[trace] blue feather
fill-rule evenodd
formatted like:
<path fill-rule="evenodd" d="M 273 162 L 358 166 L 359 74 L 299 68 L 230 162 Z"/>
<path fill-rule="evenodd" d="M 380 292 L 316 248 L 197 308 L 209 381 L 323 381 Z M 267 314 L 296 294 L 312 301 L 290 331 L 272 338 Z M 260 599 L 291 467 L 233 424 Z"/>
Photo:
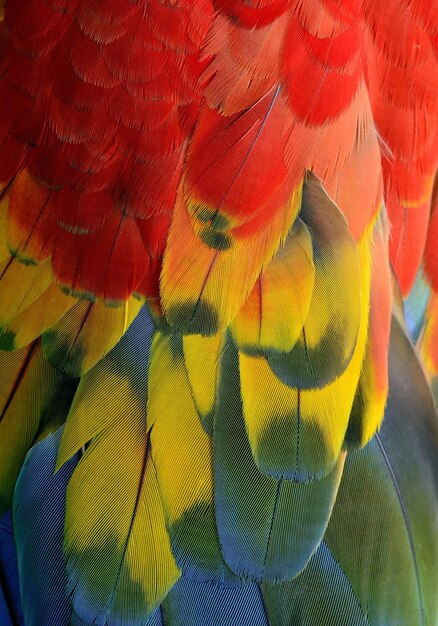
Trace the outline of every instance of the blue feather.
<path fill-rule="evenodd" d="M 67 485 L 76 463 L 75 457 L 68 462 L 53 476 L 62 431 L 62 427 L 31 449 L 21 470 L 15 489 L 13 503 L 14 532 L 16 540 L 21 592 L 26 626 L 68 626 L 70 619 L 70 603 L 66 593 L 67 582 L 62 548 L 64 529 L 65 492 Z"/>
<path fill-rule="evenodd" d="M 12 519 L 10 509 L 0 519 L 0 624 L 6 626 L 22 626 L 24 619 L 21 608 L 18 573 L 16 554 L 12 528 Z"/>
<path fill-rule="evenodd" d="M 261 593 L 258 585 L 253 583 L 237 587 L 224 587 L 207 583 L 194 582 L 181 577 L 168 595 L 163 605 L 164 621 L 165 626 L 269 626 Z"/>

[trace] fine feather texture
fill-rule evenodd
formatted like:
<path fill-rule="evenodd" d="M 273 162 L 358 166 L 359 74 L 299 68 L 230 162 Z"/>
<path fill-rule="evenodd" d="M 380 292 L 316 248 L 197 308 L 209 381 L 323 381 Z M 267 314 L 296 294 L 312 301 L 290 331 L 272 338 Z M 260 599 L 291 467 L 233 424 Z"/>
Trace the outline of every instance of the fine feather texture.
<path fill-rule="evenodd" d="M 214 582 L 219 579 L 223 585 L 239 585 L 240 581 L 229 569 L 223 559 L 216 528 L 214 496 L 213 458 L 213 441 L 202 427 L 194 401 L 184 364 L 181 337 L 157 333 L 152 344 L 148 391 L 147 425 L 150 432 L 151 458 L 157 476 L 173 552 L 177 563 L 187 578 Z M 179 390 L 178 397 L 170 404 L 168 398 L 174 388 Z M 173 470 L 178 463 L 178 474 Z"/>
<path fill-rule="evenodd" d="M 71 390 L 63 384 L 65 379 L 62 374 L 50 365 L 44 358 L 39 340 L 29 346 L 13 353 L 13 358 L 7 358 L 7 353 L 0 352 L 0 366 L 4 372 L 0 389 L 0 509 L 3 513 L 10 505 L 14 485 L 27 452 L 44 429 L 60 423 L 65 419 L 71 397 Z"/>
<path fill-rule="evenodd" d="M 161 301 L 169 324 L 181 332 L 212 335 L 225 328 L 233 319 L 250 293 L 263 267 L 271 261 L 289 231 L 299 209 L 301 197 L 301 187 L 298 187 L 282 208 L 272 216 L 266 227 L 245 237 L 232 239 L 222 242 L 220 230 L 218 245 L 214 241 L 210 246 L 195 236 L 185 207 L 179 199 L 175 205 L 173 220 L 169 233 L 161 277 L 160 288 Z"/>
<path fill-rule="evenodd" d="M 53 279 L 49 261 L 48 260 L 38 265 L 27 265 L 12 257 L 3 263 L 0 269 L 0 300 L 2 303 L 0 320 L 1 326 L 5 325 L 23 312 L 39 298 L 49 287 Z M 17 285 L 21 286 L 17 291 Z"/>
<path fill-rule="evenodd" d="M 433 287 L 435 291 L 438 291 L 438 253 L 435 245 L 438 235 L 438 210 L 437 205 L 438 203 L 437 190 L 435 187 L 435 194 L 433 200 L 433 204 L 428 231 L 428 236 L 424 256 L 425 272 L 429 282 Z"/>
<path fill-rule="evenodd" d="M 110 426 L 125 409 L 140 412 L 144 410 L 147 402 L 146 385 L 150 346 L 153 330 L 152 322 L 146 310 L 142 309 L 136 320 L 124 336 L 109 353 L 82 377 L 70 408 L 59 449 L 57 464 L 58 469 L 70 458 L 97 435 Z"/>
<path fill-rule="evenodd" d="M 270 626 L 265 613 L 263 600 L 257 584 L 247 584 L 238 588 L 229 589 L 224 587 L 192 582 L 181 578 L 169 594 L 163 604 L 163 626 L 203 626 L 207 624 L 214 624 L 218 626 L 227 626 L 234 624 L 241 626 Z"/>
<path fill-rule="evenodd" d="M 308 229 L 301 219 L 297 218 L 282 247 L 263 273 L 261 273 L 248 298 L 231 325 L 231 330 L 235 343 L 243 352 L 251 354 L 273 355 L 291 350 L 302 331 L 309 312 L 314 288 L 315 272 L 312 250 L 312 240 Z"/>
<path fill-rule="evenodd" d="M 301 388 L 294 386 L 295 381 L 277 377 L 276 364 L 273 368 L 270 362 L 286 360 L 288 356 L 271 358 L 249 357 L 241 354 L 239 360 L 244 418 L 252 451 L 258 467 L 264 472 L 274 477 L 305 481 L 321 478 L 332 471 L 339 457 L 346 431 L 365 352 L 368 323 L 370 266 L 370 239 L 366 234 L 358 246 L 359 264 L 361 268 L 361 305 L 359 330 L 353 354 L 349 363 L 341 375 L 327 385 Z M 325 322 L 324 313 L 331 310 L 322 308 L 320 317 L 315 316 L 314 321 Z M 286 372 L 296 376 L 302 371 L 289 366 Z M 303 350 L 304 366 L 312 360 Z M 334 368 L 333 361 L 327 360 L 327 369 Z M 335 350 L 335 344 L 330 345 L 331 337 L 329 333 L 329 349 Z M 322 365 L 324 361 L 320 357 L 318 362 Z M 315 383 L 318 383 L 318 377 L 314 375 Z M 324 346 L 321 352 L 324 357 Z"/>
<path fill-rule="evenodd" d="M 303 186 L 303 196 L 300 216 L 310 231 L 313 250 L 313 261 L 315 265 L 315 279 L 310 306 L 297 342 L 288 354 L 269 358 L 270 366 L 278 377 L 288 385 L 305 389 L 325 386 L 344 372 L 352 357 L 356 344 L 362 314 L 360 292 L 357 288 L 361 281 L 366 284 L 364 269 L 359 267 L 357 251 L 342 215 L 324 192 L 317 180 L 310 176 Z"/>
<path fill-rule="evenodd" d="M 429 300 L 431 296 L 431 289 L 425 279 L 424 272 L 420 270 L 413 288 L 408 298 L 404 302 L 404 308 L 406 319 L 406 326 L 412 341 L 416 343 L 418 340 L 424 324 L 426 316 L 426 311 Z"/>
<path fill-rule="evenodd" d="M 218 371 L 225 335 L 218 334 L 211 337 L 204 337 L 200 335 L 184 335 L 182 341 L 184 360 L 194 402 L 199 414 L 203 427 L 209 435 L 213 435 L 213 423 L 215 410 L 218 378 Z"/>
<path fill-rule="evenodd" d="M 22 602 L 26 626 L 36 626 L 43 623 L 49 626 L 68 626 L 71 610 L 66 590 L 67 586 L 67 577 L 62 552 L 62 547 L 65 507 L 65 490 L 78 459 L 74 457 L 58 472 L 54 475 L 55 463 L 62 432 L 61 428 L 31 449 L 21 470 L 14 492 L 13 513 L 14 529 L 18 548 L 17 552 L 21 593 L 22 599 L 29 598 L 28 602 Z M 50 532 L 47 532 L 47 519 L 50 515 Z"/>
<path fill-rule="evenodd" d="M 355 398 L 351 412 L 346 438 L 348 445 L 364 446 L 379 428 L 383 417 L 388 391 L 388 354 L 391 320 L 392 297 L 390 268 L 386 262 L 388 246 L 387 226 L 384 222 L 379 220 L 374 228 L 372 254 L 370 306 L 369 311 L 368 334 L 364 359 Z"/>
<path fill-rule="evenodd" d="M 44 332 L 42 339 L 43 350 L 47 360 L 70 377 L 77 377 L 84 374 L 103 358 L 118 342 L 137 315 L 143 305 L 139 299 L 132 297 L 121 306 L 107 307 L 99 300 L 95 303 L 85 300 L 80 300 L 53 326 Z"/>
<path fill-rule="evenodd" d="M 256 0 L 21 0 L 0 0 L 0 453 L 0 489 L 3 508 L 7 507 L 24 456 L 31 449 L 17 486 L 16 531 L 23 605 L 28 621 L 73 626 L 173 626 L 320 624 L 434 624 L 438 611 L 435 598 L 437 517 L 434 409 L 422 373 L 396 320 L 388 348 L 391 308 L 403 327 L 403 302 L 422 263 L 428 286 L 409 319 L 432 387 L 437 385 L 436 213 L 438 44 L 436 3 L 425 0 Z M 0 562 L 0 602 L 12 623 L 18 614 Z M 388 391 L 388 349 L 392 354 L 387 419 L 382 423 Z M 51 569 L 47 588 L 39 583 L 45 570 Z"/>
<path fill-rule="evenodd" d="M 427 372 L 432 380 L 438 378 L 438 343 L 437 339 L 438 335 L 438 295 L 434 292 L 428 302 L 422 334 L 419 342 L 420 344 L 420 350 Z"/>
<path fill-rule="evenodd" d="M 6 323 L 0 330 L 0 346 L 2 350 L 16 350 L 27 345 L 57 323 L 76 303 L 75 299 L 63 293 L 53 282 L 36 300 L 20 313 Z"/>
<path fill-rule="evenodd" d="M 377 623 L 426 624 L 436 612 L 436 596 L 433 590 L 438 579 L 437 556 L 436 507 L 429 514 L 424 511 L 431 494 L 436 493 L 436 459 L 435 448 L 437 440 L 436 415 L 431 395 L 419 362 L 399 324 L 394 319 L 391 338 L 390 383 L 387 417 L 382 426 L 382 431 L 365 450 L 362 458 L 357 454 L 351 455 L 350 472 L 339 493 L 339 512 L 335 511 L 326 538 L 329 547 L 342 562 L 362 606 L 368 605 L 369 619 Z M 355 509 L 360 519 L 360 509 L 379 513 L 374 523 L 361 525 L 362 542 L 356 542 L 357 553 L 347 546 L 346 537 L 357 535 L 358 527 L 347 512 Z M 377 548 L 380 536 L 398 567 L 392 566 L 384 551 Z M 375 482 L 376 473 L 379 477 L 380 492 L 373 491 L 370 485 Z M 368 494 L 366 499 L 361 498 L 361 490 L 357 489 L 359 471 L 363 492 Z M 393 599 L 394 585 L 402 591 Z M 412 396 L 408 390 L 415 386 L 416 395 Z M 368 576 L 361 575 L 361 566 L 367 570 Z M 374 505 L 369 499 L 373 493 Z M 374 550 L 367 549 L 370 544 Z"/>
<path fill-rule="evenodd" d="M 324 540 L 303 574 L 293 581 L 276 586 L 264 585 L 263 590 L 269 618 L 275 626 L 320 624 L 324 626 L 341 625 L 399 624 L 403 626 L 433 624 L 437 613 L 437 600 L 435 590 L 438 578 L 437 559 L 437 510 L 434 496 L 437 486 L 437 462 L 435 450 L 438 436 L 435 408 L 422 369 L 409 341 L 397 320 L 393 318 L 390 359 L 390 392 L 387 410 L 380 434 L 362 451 L 347 455 L 343 478 L 331 519 Z"/>
<path fill-rule="evenodd" d="M 342 473 L 344 455 L 340 457 L 335 468 L 327 478 L 307 485 L 281 479 L 275 480 L 261 473 L 255 464 L 245 431 L 240 397 L 237 352 L 230 342 L 224 353 L 220 381 L 218 406 L 214 424 L 214 478 L 216 513 L 219 536 L 225 560 L 236 573 L 258 580 L 281 581 L 297 575 L 305 566 L 312 553 L 320 542 L 329 519 Z"/>
<path fill-rule="evenodd" d="M 0 614 L 5 621 L 5 625 L 9 626 L 22 625 L 24 620 L 20 600 L 19 583 L 17 559 L 12 522 L 12 515 L 10 510 L 0 518 L 0 577 L 1 583 L 0 606 Z"/>
<path fill-rule="evenodd" d="M 293 623 L 301 626 L 345 624 L 427 624 L 436 612 L 437 549 L 436 506 L 431 501 L 431 494 L 435 493 L 438 473 L 435 450 L 438 435 L 435 412 L 429 390 L 419 363 L 399 323 L 394 318 L 391 343 L 393 351 L 390 363 L 390 399 L 379 439 L 374 439 L 365 450 L 352 453 L 347 458 L 342 485 L 325 538 L 303 573 L 293 580 L 279 585 L 262 584 L 263 604 L 254 584 L 232 589 L 181 579 L 169 594 L 161 608 L 144 622 L 149 626 L 183 624 L 187 626 L 214 623 L 228 624 L 233 615 L 241 623 L 281 626 Z M 55 511 L 63 508 L 63 496 L 55 497 L 73 467 L 67 467 L 51 478 L 49 458 L 53 469 L 60 432 L 38 445 L 32 452 L 23 470 L 15 498 L 23 503 L 22 520 L 45 520 L 42 491 L 33 489 L 33 480 L 26 486 L 24 476 L 36 462 L 38 471 L 30 473 L 33 479 L 41 480 L 42 488 L 52 494 Z M 36 550 L 33 558 L 61 560 L 62 527 L 39 524 L 45 543 L 50 538 L 53 551 L 39 550 L 27 523 L 23 530 L 29 538 L 28 549 Z M 40 607 L 44 615 L 63 598 L 62 573 L 51 590 L 51 602 L 34 603 L 33 607 Z M 71 623 L 83 625 L 89 623 L 74 616 Z M 404 371 L 398 369 L 401 358 L 407 367 Z M 361 540 L 357 542 L 357 528 L 361 529 Z M 36 598 L 45 597 L 39 587 Z M 42 454 L 49 448 L 53 449 L 50 454 Z M 14 516 L 21 514 L 18 506 Z M 394 588 L 394 575 L 398 584 Z M 367 498 L 363 497 L 366 485 Z M 60 625 L 62 613 L 58 613 Z"/>
<path fill-rule="evenodd" d="M 146 425 L 147 379 L 150 326 L 149 316 L 145 310 L 137 319 L 132 343 L 120 347 L 108 365 L 127 381 L 127 386 L 119 383 L 118 396 L 113 397 L 110 408 L 96 400 L 96 419 L 100 428 L 94 427 L 88 436 L 93 438 L 79 462 L 67 486 L 64 546 L 68 584 L 67 590 L 76 614 L 85 621 L 97 621 L 113 626 L 136 624 L 150 615 L 179 577 L 179 572 L 172 555 L 166 529 L 157 476 L 151 459 L 149 440 Z M 62 456 L 68 458 L 83 441 L 75 439 L 75 434 L 82 436 L 79 425 L 70 435 L 76 443 Z M 80 405 L 72 415 L 80 420 Z M 99 411 L 109 412 L 107 416 L 100 416 Z"/>

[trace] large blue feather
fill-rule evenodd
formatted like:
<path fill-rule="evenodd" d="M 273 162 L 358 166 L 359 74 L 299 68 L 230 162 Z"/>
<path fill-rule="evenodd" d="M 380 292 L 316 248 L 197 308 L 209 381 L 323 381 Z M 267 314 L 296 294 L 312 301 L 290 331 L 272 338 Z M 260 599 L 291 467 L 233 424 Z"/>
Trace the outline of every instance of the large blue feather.
<path fill-rule="evenodd" d="M 65 490 L 76 463 L 76 458 L 71 459 L 53 476 L 62 431 L 62 427 L 31 449 L 21 470 L 15 489 L 13 503 L 13 513 L 14 529 L 16 540 L 21 592 L 26 626 L 68 626 L 70 618 L 70 603 L 65 591 L 67 582 L 62 548 L 64 528 Z"/>

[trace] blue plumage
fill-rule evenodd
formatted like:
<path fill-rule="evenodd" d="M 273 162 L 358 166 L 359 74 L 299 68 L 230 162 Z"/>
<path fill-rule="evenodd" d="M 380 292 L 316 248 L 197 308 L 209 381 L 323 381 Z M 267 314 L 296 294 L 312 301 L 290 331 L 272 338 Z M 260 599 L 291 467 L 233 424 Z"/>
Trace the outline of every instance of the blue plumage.
<path fill-rule="evenodd" d="M 70 617 L 70 603 L 65 591 L 67 581 L 62 547 L 63 543 L 65 503 L 65 490 L 76 463 L 76 458 L 71 459 L 54 475 L 54 471 L 59 444 L 62 434 L 62 427 L 31 449 L 22 468 L 15 488 L 13 504 L 13 517 L 14 529 L 17 545 L 18 567 L 20 574 L 21 595 L 26 626 L 68 626 Z"/>

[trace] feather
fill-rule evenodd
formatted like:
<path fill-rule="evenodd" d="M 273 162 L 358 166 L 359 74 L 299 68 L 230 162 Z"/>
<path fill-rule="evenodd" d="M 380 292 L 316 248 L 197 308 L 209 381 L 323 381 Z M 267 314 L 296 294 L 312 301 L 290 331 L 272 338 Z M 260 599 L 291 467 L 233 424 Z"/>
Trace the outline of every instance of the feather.
<path fill-rule="evenodd" d="M 18 563 L 20 574 L 20 587 L 26 626 L 35 626 L 43 624 L 49 626 L 68 626 L 70 622 L 71 606 L 66 590 L 67 582 L 62 548 L 63 539 L 65 504 L 65 493 L 67 485 L 78 459 L 74 457 L 54 475 L 55 463 L 62 432 L 61 428 L 31 449 L 21 470 L 14 492 L 13 511 L 14 531 L 16 539 Z"/>
<path fill-rule="evenodd" d="M 5 626 L 22 626 L 24 623 L 24 617 L 22 612 L 20 600 L 19 579 L 14 537 L 12 525 L 12 516 L 9 509 L 4 515 L 0 517 L 0 615 L 5 622 Z"/>
<path fill-rule="evenodd" d="M 232 624 L 243 626 L 269 626 L 264 610 L 263 601 L 257 584 L 248 584 L 238 588 L 228 588 L 189 581 L 182 577 L 169 594 L 163 604 L 164 622 L 165 626 L 204 626 L 208 624 L 215 624 L 215 626 L 228 626 Z"/>
<path fill-rule="evenodd" d="M 239 361 L 243 410 L 248 436 L 255 462 L 261 471 L 277 479 L 282 478 L 301 481 L 308 481 L 325 476 L 332 471 L 338 459 L 345 436 L 364 357 L 367 337 L 370 276 L 370 237 L 366 233 L 358 246 L 359 265 L 361 269 L 360 322 L 356 344 L 351 360 L 342 374 L 325 386 L 304 388 L 295 387 L 280 379 L 271 364 L 272 359 L 279 360 L 283 357 L 268 358 L 252 357 L 240 354 Z M 328 307 L 321 309 L 321 315 L 315 315 L 315 321 L 324 322 L 323 312 L 332 310 Z M 334 365 L 328 360 L 328 368 Z M 296 373 L 290 367 L 287 372 Z M 338 266 L 338 275 L 343 269 Z"/>
<path fill-rule="evenodd" d="M 51 423 L 62 422 L 65 417 L 71 397 L 67 389 L 63 388 L 64 377 L 44 359 L 39 341 L 12 353 L 0 352 L 1 369 L 6 373 L 2 376 L 0 391 L 0 508 L 3 512 L 9 507 L 15 482 L 27 452 L 35 440 L 40 429 Z"/>
<path fill-rule="evenodd" d="M 202 76 L 206 83 L 203 94 L 211 109 L 217 109 L 227 116 L 233 115 L 257 102 L 277 84 L 280 78 L 280 67 L 281 51 L 284 41 L 284 33 L 290 16 L 286 13 L 279 18 L 255 30 L 243 28 L 234 20 L 218 14 L 214 21 L 202 54 L 209 62 Z"/>
<path fill-rule="evenodd" d="M 422 359 L 430 378 L 433 379 L 438 376 L 438 295 L 434 292 L 428 303 L 425 316 L 425 320 L 421 337 L 419 341 L 419 348 Z"/>
<path fill-rule="evenodd" d="M 277 585 L 263 584 L 263 596 L 270 623 L 279 626 L 308 626 L 315 623 L 321 626 L 369 626 L 369 621 L 364 608 L 360 605 L 346 575 L 324 540 L 302 574 L 292 581 Z"/>
<path fill-rule="evenodd" d="M 77 377 L 87 372 L 114 347 L 129 327 L 142 307 L 142 302 L 137 298 L 132 297 L 122 305 L 111 307 L 105 306 L 102 301 L 92 302 L 85 300 L 80 300 L 53 326 L 44 332 L 42 340 L 43 350 L 47 360 L 70 377 Z"/>
<path fill-rule="evenodd" d="M 430 197 L 424 202 L 415 203 L 407 202 L 397 202 L 396 196 L 390 195 L 387 202 L 388 214 L 392 224 L 390 243 L 390 254 L 392 263 L 401 287 L 403 296 L 407 296 L 411 290 L 418 272 L 425 247 L 429 220 L 430 204 Z"/>
<path fill-rule="evenodd" d="M 7 190 L 3 190 L 0 194 L 0 267 L 3 271 L 4 264 L 9 260 L 10 256 L 10 252 L 7 243 L 7 221 L 8 199 Z"/>
<path fill-rule="evenodd" d="M 47 259 L 50 255 L 52 241 L 56 225 L 55 216 L 50 204 L 50 191 L 32 178 L 26 170 L 22 170 L 15 179 L 9 195 L 8 210 L 8 244 L 12 254 L 27 264 L 34 264 Z"/>
<path fill-rule="evenodd" d="M 146 422 L 148 343 L 146 338 L 150 336 L 150 317 L 145 313 L 139 323 L 139 330 L 120 365 L 122 374 L 127 380 L 136 398 L 127 405 L 123 403 L 127 385 L 121 386 L 119 400 L 101 408 L 107 415 L 106 424 L 98 414 L 94 418 L 104 422 L 104 428 L 94 436 L 74 471 L 67 488 L 64 547 L 68 584 L 67 590 L 75 612 L 81 620 L 114 626 L 135 624 L 145 620 L 155 609 L 179 577 L 179 571 L 173 558 L 167 532 L 156 473 L 151 458 Z"/>
<path fill-rule="evenodd" d="M 52 283 L 45 292 L 40 295 L 36 300 L 20 313 L 6 324 L 0 328 L 0 348 L 3 350 L 16 350 L 27 345 L 59 321 L 77 302 L 74 298 L 63 293 L 56 284 Z"/>
<path fill-rule="evenodd" d="M 438 112 L 435 95 L 438 84 L 438 67 L 433 42 L 429 34 L 414 17 L 409 5 L 401 7 L 396 0 L 388 2 L 384 12 L 376 0 L 367 0 L 364 4 L 364 15 L 371 35 L 368 44 L 367 82 L 376 128 L 386 149 L 382 150 L 382 163 L 388 212 L 393 228 L 390 243 L 391 260 L 397 275 L 403 295 L 407 295 L 412 287 L 422 258 L 426 238 L 429 213 L 437 162 L 436 148 Z"/>
<path fill-rule="evenodd" d="M 237 0 L 215 0 L 215 4 L 219 9 L 227 14 L 231 18 L 238 21 L 242 26 L 249 28 L 255 28 L 263 26 L 270 23 L 287 10 L 288 5 L 286 0 L 257 0 L 250 5 L 242 4 Z"/>
<path fill-rule="evenodd" d="M 241 351 L 250 354 L 272 355 L 291 351 L 302 331 L 309 312 L 314 288 L 315 268 L 313 262 L 312 241 L 308 228 L 298 217 L 283 245 L 263 273 L 261 273 L 251 293 L 231 325 L 231 331 L 234 341 Z"/>
<path fill-rule="evenodd" d="M 90 294 L 103 298 L 107 303 L 124 300 L 136 289 L 148 270 L 149 259 L 135 220 L 114 212 L 98 232 L 85 234 L 80 238 L 72 233 L 59 229 L 54 244 L 52 259 L 53 270 L 58 282 L 75 293 Z"/>
<path fill-rule="evenodd" d="M 36 301 L 49 287 L 53 279 L 49 260 L 45 261 L 38 265 L 28 265 L 21 262 L 17 258 L 10 257 L 3 265 L 0 272 L 0 324 L 3 326 L 16 317 Z"/>
<path fill-rule="evenodd" d="M 370 303 L 367 344 L 361 373 L 351 413 L 346 438 L 347 445 L 364 446 L 379 428 L 383 419 L 388 391 L 388 354 L 391 320 L 392 298 L 392 279 L 390 267 L 388 261 L 388 238 L 387 227 L 380 219 L 374 227 L 374 237 L 372 253 L 372 269 Z"/>
<path fill-rule="evenodd" d="M 429 498 L 436 492 L 437 468 L 435 449 L 438 439 L 433 403 L 423 373 L 410 344 L 398 323 L 394 319 L 391 340 L 390 377 L 390 392 L 386 416 L 381 431 L 361 455 L 351 454 L 326 538 L 327 543 L 347 574 L 362 606 L 366 606 L 370 621 L 379 623 L 424 624 L 427 616 L 437 615 L 437 601 L 434 589 L 438 579 L 437 560 L 438 549 L 437 534 L 437 508 L 429 509 Z M 358 533 L 363 539 L 359 542 L 346 541 L 346 537 L 357 537 Z M 400 591 L 395 602 L 393 594 L 394 585 Z"/>
<path fill-rule="evenodd" d="M 110 426 L 125 407 L 134 412 L 141 411 L 146 401 L 145 391 L 153 329 L 153 325 L 146 308 L 142 308 L 136 319 L 124 335 L 111 351 L 94 366 L 81 376 L 78 388 L 69 411 L 59 449 L 57 464 L 57 470 L 95 437 Z M 109 406 L 113 410 L 106 410 Z"/>
<path fill-rule="evenodd" d="M 309 177 L 303 187 L 303 197 L 300 216 L 311 233 L 315 271 L 315 280 L 310 307 L 298 340 L 292 350 L 286 354 L 269 357 L 269 363 L 274 372 L 288 385 L 303 388 L 322 387 L 338 377 L 346 368 L 352 357 L 356 345 L 361 317 L 360 293 L 357 289 L 360 279 L 356 248 L 342 215 L 323 190 L 318 180 L 314 177 Z"/>
<path fill-rule="evenodd" d="M 438 253 L 436 243 L 438 239 L 438 177 L 436 180 L 434 191 L 434 197 L 428 230 L 428 234 L 424 257 L 424 266 L 427 279 L 436 292 L 438 289 Z"/>
<path fill-rule="evenodd" d="M 193 399 L 203 427 L 211 437 L 213 433 L 213 422 L 216 403 L 216 396 L 219 364 L 225 335 L 218 334 L 211 337 L 204 337 L 200 335 L 183 335 L 182 342 L 185 365 Z"/>
<path fill-rule="evenodd" d="M 263 585 L 263 591 L 269 619 L 280 626 L 318 624 L 322 626 L 379 624 L 422 625 L 434 622 L 438 613 L 437 597 L 435 591 L 438 578 L 438 510 L 436 500 L 438 469 L 436 454 L 438 432 L 432 398 L 419 362 L 400 324 L 393 318 L 390 358 L 390 396 L 381 431 L 364 450 L 348 454 L 341 485 L 324 541 L 303 573 L 292 581 L 277 586 Z"/>
<path fill-rule="evenodd" d="M 197 221 L 196 230 L 204 240 L 210 231 L 227 231 L 243 224 L 259 214 L 265 223 L 269 223 L 271 216 L 287 204 L 293 191 L 304 172 L 295 180 L 290 176 L 284 161 L 284 142 L 282 131 L 287 113 L 280 88 L 274 88 L 247 109 L 231 116 L 226 116 L 205 107 L 201 110 L 187 155 L 184 191 L 189 214 Z"/>
<path fill-rule="evenodd" d="M 327 37 L 317 37 L 308 32 L 300 23 L 298 19 L 291 18 L 286 35 L 283 56 L 283 72 L 285 79 L 285 90 L 289 106 L 308 125 L 321 125 L 328 120 L 336 119 L 350 104 L 358 90 L 362 76 L 363 34 L 357 22 L 349 17 L 343 21 L 343 30 L 339 33 L 333 33 Z"/>
<path fill-rule="evenodd" d="M 203 430 L 192 395 L 188 377 L 185 369 L 181 338 L 176 335 L 164 335 L 157 333 L 152 344 L 148 391 L 148 403 L 147 420 L 150 431 L 151 457 L 157 476 L 173 552 L 177 563 L 186 578 L 193 580 L 206 580 L 213 584 L 218 580 L 227 585 L 236 585 L 240 582 L 229 570 L 222 557 L 215 522 L 213 463 L 212 459 L 213 445 L 211 437 Z M 178 388 L 178 396 L 169 404 L 169 396 Z M 175 463 L 179 471 L 175 474 Z"/>
<path fill-rule="evenodd" d="M 165 253 L 160 283 L 160 295 L 166 318 L 170 325 L 181 332 L 213 335 L 222 330 L 230 323 L 250 293 L 262 268 L 273 258 L 282 240 L 287 235 L 299 207 L 301 192 L 300 186 L 280 210 L 275 213 L 266 228 L 240 239 L 231 240 L 225 232 L 225 241 L 219 231 L 219 238 L 212 248 L 195 236 L 184 204 L 181 198 L 177 199 Z"/>
<path fill-rule="evenodd" d="M 426 312 L 429 300 L 431 296 L 431 290 L 426 281 L 424 270 L 420 270 L 417 276 L 412 290 L 408 297 L 404 302 L 404 307 L 406 326 L 411 339 L 415 344 L 418 340 L 426 317 Z"/>
<path fill-rule="evenodd" d="M 214 475 L 216 514 L 220 542 L 226 563 L 240 576 L 249 576 L 254 580 L 280 581 L 294 577 L 303 569 L 322 538 L 329 519 L 342 473 L 344 454 L 340 455 L 335 468 L 325 479 L 306 484 L 301 484 L 285 480 L 275 480 L 261 473 L 255 464 L 245 430 L 240 397 L 237 352 L 230 341 L 225 350 L 221 367 L 218 405 L 214 425 Z"/>

